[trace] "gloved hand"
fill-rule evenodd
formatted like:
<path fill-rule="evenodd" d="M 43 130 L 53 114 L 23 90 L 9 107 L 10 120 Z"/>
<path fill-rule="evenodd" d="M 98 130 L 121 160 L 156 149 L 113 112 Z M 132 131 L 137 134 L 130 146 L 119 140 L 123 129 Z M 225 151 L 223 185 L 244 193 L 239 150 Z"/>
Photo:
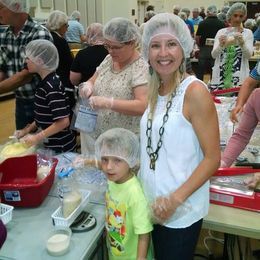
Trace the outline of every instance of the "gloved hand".
<path fill-rule="evenodd" d="M 27 134 L 28 134 L 26 130 L 25 132 L 25 129 L 20 129 L 22 130 L 16 130 L 13 135 L 14 136 L 18 139 L 22 138 L 23 137 Z"/>
<path fill-rule="evenodd" d="M 29 134 L 23 137 L 20 141 L 25 143 L 26 145 L 31 146 L 37 145 L 38 143 L 42 142 L 45 137 L 44 131 L 42 131 L 36 134 Z"/>
<path fill-rule="evenodd" d="M 175 212 L 179 205 L 180 206 L 182 203 L 173 195 L 175 194 L 171 194 L 168 196 L 163 196 L 156 198 L 156 199 L 152 205 L 153 216 L 156 222 L 163 223 L 171 217 Z"/>
<path fill-rule="evenodd" d="M 238 32 L 238 34 L 237 32 L 234 36 L 240 46 L 243 46 L 244 45 L 244 41 L 243 36 L 242 34 Z"/>
<path fill-rule="evenodd" d="M 86 98 L 88 98 L 92 95 L 93 91 L 93 84 L 89 81 L 85 82 L 84 82 L 79 85 L 79 93 L 80 97 L 88 99 Z"/>
<path fill-rule="evenodd" d="M 92 109 L 112 109 L 113 105 L 114 99 L 113 97 L 94 96 L 92 96 L 91 98 L 90 96 L 89 103 Z"/>
<path fill-rule="evenodd" d="M 13 135 L 18 139 L 22 138 L 23 137 L 29 133 L 30 131 L 30 124 L 27 125 L 27 126 L 22 129 L 18 130 L 15 131 Z"/>
<path fill-rule="evenodd" d="M 227 36 L 225 35 L 221 35 L 219 38 L 219 43 L 221 47 L 224 47 L 227 41 Z"/>
<path fill-rule="evenodd" d="M 260 173 L 255 173 L 254 176 L 250 177 L 245 179 L 244 182 L 249 188 L 253 188 L 253 189 L 257 186 L 260 181 Z"/>

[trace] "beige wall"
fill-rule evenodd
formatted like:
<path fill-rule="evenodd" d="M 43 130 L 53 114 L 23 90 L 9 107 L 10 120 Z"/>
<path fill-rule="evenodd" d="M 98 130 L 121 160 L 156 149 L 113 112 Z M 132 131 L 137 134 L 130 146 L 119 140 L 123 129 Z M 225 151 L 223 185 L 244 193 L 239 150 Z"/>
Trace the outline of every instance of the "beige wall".
<path fill-rule="evenodd" d="M 60 10 L 64 12 L 69 16 L 73 10 L 79 10 L 81 13 L 81 22 L 85 27 L 89 24 L 93 22 L 99 22 L 104 23 L 111 19 L 111 18 L 119 16 L 128 18 L 134 22 L 138 17 L 138 13 L 137 0 L 47 0 L 30 0 L 33 7 L 31 12 L 33 16 L 41 20 L 47 19 L 51 11 L 55 9 Z M 133 9 L 136 15 L 132 15 L 132 11 Z"/>

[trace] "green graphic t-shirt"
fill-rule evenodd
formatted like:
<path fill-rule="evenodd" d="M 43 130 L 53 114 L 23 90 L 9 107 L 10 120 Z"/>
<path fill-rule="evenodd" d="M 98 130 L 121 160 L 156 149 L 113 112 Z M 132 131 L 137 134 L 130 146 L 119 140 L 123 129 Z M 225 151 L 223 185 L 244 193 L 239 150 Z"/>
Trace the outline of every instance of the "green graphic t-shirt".
<path fill-rule="evenodd" d="M 109 259 L 134 260 L 136 259 L 137 255 L 138 235 L 148 233 L 153 230 L 150 220 L 148 209 L 148 205 L 143 193 L 141 186 L 136 176 L 134 176 L 126 182 L 122 184 L 117 184 L 108 180 L 108 190 L 106 194 L 106 220 L 107 240 L 107 244 L 109 255 Z"/>

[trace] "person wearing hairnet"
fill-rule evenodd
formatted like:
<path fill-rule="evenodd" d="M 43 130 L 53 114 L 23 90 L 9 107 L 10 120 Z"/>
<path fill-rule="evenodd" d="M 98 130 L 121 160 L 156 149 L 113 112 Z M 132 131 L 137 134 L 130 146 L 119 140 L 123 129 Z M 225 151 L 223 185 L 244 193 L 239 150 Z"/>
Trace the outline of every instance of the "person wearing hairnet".
<path fill-rule="evenodd" d="M 75 10 L 71 13 L 71 14 L 70 18 L 68 22 L 68 29 L 65 36 L 67 41 L 69 44 L 70 48 L 80 48 L 82 47 L 82 43 L 86 41 L 86 37 L 84 33 L 84 28 L 82 24 L 80 23 L 80 19 L 81 15 L 79 11 Z"/>
<path fill-rule="evenodd" d="M 161 259 L 192 260 L 194 252 L 201 228 L 203 218 L 208 214 L 209 202 L 209 179 L 218 168 L 220 160 L 220 142 L 216 109 L 206 85 L 194 76 L 188 75 L 185 71 L 185 58 L 189 56 L 194 45 L 188 28 L 183 20 L 174 14 L 162 13 L 153 17 L 148 21 L 143 33 L 142 46 L 143 55 L 150 65 L 150 72 L 148 101 L 149 105 L 141 119 L 140 128 L 140 140 L 141 146 L 140 169 L 139 177 L 145 193 L 151 207 L 155 221 L 154 229 L 152 235 L 155 254 L 155 259 Z"/>
<path fill-rule="evenodd" d="M 73 85 L 70 81 L 70 68 L 73 61 L 73 57 L 68 44 L 64 37 L 68 27 L 68 19 L 67 15 L 63 12 L 58 10 L 55 10 L 50 13 L 46 23 L 46 26 L 50 31 L 53 38 L 53 42 L 56 47 L 58 51 L 59 57 L 59 63 L 56 72 L 65 88 L 65 91 L 69 99 L 69 103 L 71 111 L 72 116 L 72 110 L 76 102 L 75 97 L 75 89 Z"/>
<path fill-rule="evenodd" d="M 103 25 L 99 23 L 92 23 L 87 27 L 86 34 L 87 42 L 89 45 L 88 47 L 83 49 L 78 52 L 72 64 L 70 71 L 70 80 L 74 85 L 78 85 L 81 83 L 86 81 L 93 76 L 97 68 L 107 55 L 108 53 L 107 49 L 104 46 Z"/>
<path fill-rule="evenodd" d="M 249 74 L 249 59 L 253 53 L 253 34 L 251 30 L 242 27 L 242 23 L 245 19 L 247 14 L 247 9 L 245 4 L 237 2 L 232 5 L 229 9 L 227 13 L 227 19 L 230 23 L 230 27 L 224 28 L 219 30 L 215 36 L 214 45 L 211 53 L 215 61 L 214 66 L 212 70 L 211 90 L 228 89 L 233 87 L 237 87 L 242 85 L 242 83 Z"/>
<path fill-rule="evenodd" d="M 17 138 L 21 138 L 21 142 L 25 143 L 29 146 L 36 145 L 43 142 L 45 147 L 59 153 L 76 150 L 76 140 L 73 132 L 69 128 L 70 122 L 69 117 L 70 113 L 68 101 L 68 98 L 65 93 L 65 89 L 55 71 L 57 69 L 59 61 L 58 52 L 53 43 L 49 41 L 40 39 L 31 41 L 26 47 L 25 51 L 26 55 L 26 62 L 30 73 L 35 73 L 39 74 L 42 80 L 37 86 L 35 96 L 34 122 L 23 129 L 15 132 Z"/>
<path fill-rule="evenodd" d="M 139 141 L 137 136 L 131 131 L 121 128 L 112 128 L 99 136 L 95 143 L 95 151 L 97 159 L 100 161 L 101 168 L 108 178 L 108 188 L 106 194 L 106 216 L 107 244 L 109 256 L 109 260 L 118 259 L 152 259 L 149 250 L 150 233 L 152 229 L 152 224 L 150 220 L 147 202 L 139 182 L 133 169 L 139 162 Z"/>
<path fill-rule="evenodd" d="M 93 109 L 98 110 L 98 115 L 96 129 L 91 135 L 93 138 L 97 138 L 103 132 L 113 127 L 120 127 L 131 130 L 135 133 L 139 133 L 139 125 L 140 117 L 143 113 L 147 104 L 147 85 L 148 65 L 140 54 L 137 49 L 140 39 L 140 35 L 138 27 L 129 20 L 125 18 L 113 18 L 104 26 L 103 33 L 105 40 L 105 46 L 109 53 L 97 69 L 94 75 L 86 82 L 82 83 L 79 90 L 80 96 L 86 99 L 89 98 L 89 102 Z"/>
<path fill-rule="evenodd" d="M 29 11 L 29 1 L 23 0 L 0 0 L 0 23 L 9 26 L 1 29 L 0 40 L 1 51 L 0 54 L 0 94 L 7 93 L 13 91 L 15 92 L 15 117 L 16 129 L 21 129 L 33 121 L 34 94 L 36 86 L 39 82 L 40 78 L 27 70 L 25 62 L 25 46 L 31 41 L 35 39 L 41 39 L 52 40 L 52 37 L 47 29 L 31 19 L 28 13 Z"/>

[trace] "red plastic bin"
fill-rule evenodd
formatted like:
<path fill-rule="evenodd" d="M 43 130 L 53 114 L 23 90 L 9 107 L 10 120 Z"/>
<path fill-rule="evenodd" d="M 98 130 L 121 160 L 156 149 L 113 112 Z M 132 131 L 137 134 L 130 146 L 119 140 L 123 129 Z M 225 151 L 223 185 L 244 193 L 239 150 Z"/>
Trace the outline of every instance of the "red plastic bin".
<path fill-rule="evenodd" d="M 1 200 L 3 203 L 17 207 L 36 207 L 40 205 L 48 194 L 51 187 L 54 181 L 55 173 L 55 169 L 58 162 L 57 158 L 52 158 L 53 162 L 52 167 L 49 174 L 42 181 L 38 182 L 37 179 L 37 154 L 20 157 L 10 158 L 6 160 L 0 164 L 0 192 Z"/>

